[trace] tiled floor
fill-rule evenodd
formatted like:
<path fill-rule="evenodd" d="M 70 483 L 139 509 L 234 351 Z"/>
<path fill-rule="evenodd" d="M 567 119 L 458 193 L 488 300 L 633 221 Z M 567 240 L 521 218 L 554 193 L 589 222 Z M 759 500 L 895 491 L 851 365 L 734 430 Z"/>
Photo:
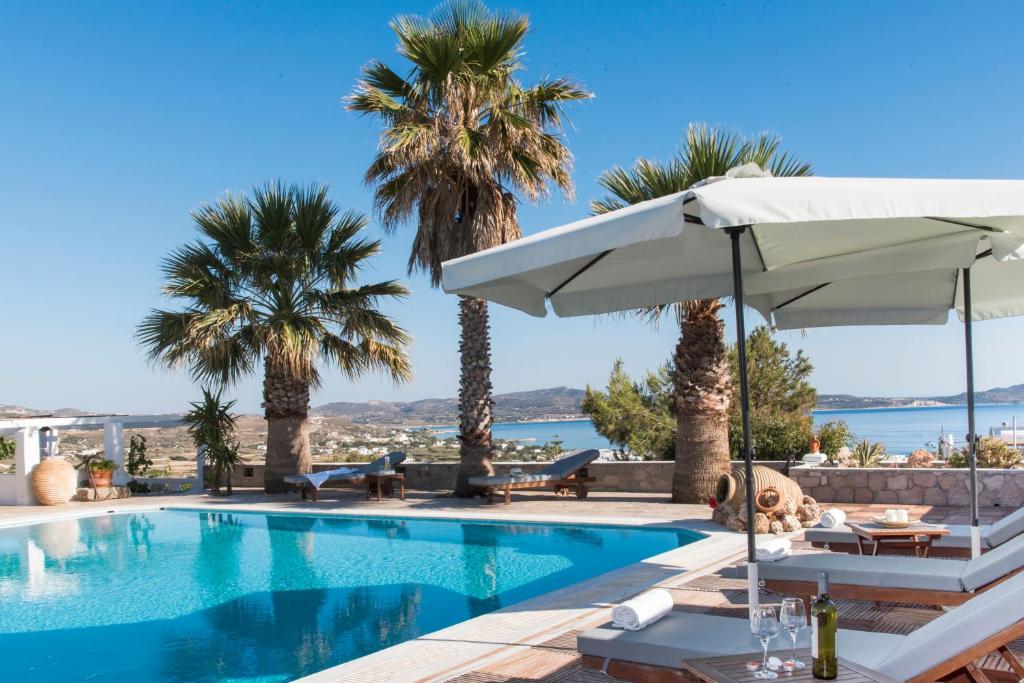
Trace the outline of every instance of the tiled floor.
<path fill-rule="evenodd" d="M 575 640 L 579 631 L 568 630 L 548 641 L 509 658 L 450 679 L 450 683 L 612 683 L 616 680 L 603 673 L 584 668 L 576 651 Z M 676 588 L 671 588 L 676 610 L 739 618 L 746 617 L 746 573 L 742 564 L 729 564 L 708 575 Z M 844 628 L 886 633 L 907 634 L 942 614 L 938 609 L 911 605 L 877 605 L 868 602 L 839 601 L 840 624 Z M 961 509 L 915 506 L 910 513 L 935 523 L 961 523 L 965 515 Z M 884 506 L 860 505 L 840 505 L 847 513 L 849 519 L 869 519 L 879 515 Z M 981 510 L 982 523 L 996 521 L 1013 510 L 995 508 Z M 990 658 L 984 666 L 1009 670 L 998 658 Z M 1014 643 L 1010 648 L 1019 656 L 1024 657 L 1024 639 Z M 764 604 L 778 604 L 783 596 L 765 595 Z M 810 545 L 799 541 L 795 544 L 798 551 L 811 551 Z"/>

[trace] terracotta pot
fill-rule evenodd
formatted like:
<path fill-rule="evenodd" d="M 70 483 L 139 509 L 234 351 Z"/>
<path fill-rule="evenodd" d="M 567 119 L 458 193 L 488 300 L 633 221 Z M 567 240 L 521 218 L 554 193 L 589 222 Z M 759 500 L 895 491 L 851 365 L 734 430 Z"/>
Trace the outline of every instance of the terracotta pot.
<path fill-rule="evenodd" d="M 812 437 L 810 444 L 810 453 L 816 454 L 820 452 L 820 440 L 816 437 Z"/>
<path fill-rule="evenodd" d="M 96 488 L 108 488 L 112 486 L 113 471 L 101 471 L 93 470 L 91 473 L 93 486 Z"/>

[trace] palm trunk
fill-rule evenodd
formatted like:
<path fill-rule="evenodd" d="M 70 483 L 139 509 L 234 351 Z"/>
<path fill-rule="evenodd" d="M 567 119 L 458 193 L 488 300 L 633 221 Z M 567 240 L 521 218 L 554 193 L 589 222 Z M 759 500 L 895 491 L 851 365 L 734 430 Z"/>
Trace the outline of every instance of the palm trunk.
<path fill-rule="evenodd" d="M 467 297 L 460 297 L 460 355 L 461 367 L 459 397 L 460 419 L 460 461 L 455 492 L 456 496 L 465 497 L 474 495 L 477 491 L 469 483 L 468 479 L 473 476 L 493 475 L 492 458 L 492 412 L 493 408 L 488 311 L 486 301 Z"/>
<path fill-rule="evenodd" d="M 274 360 L 268 356 L 265 360 L 264 401 L 265 418 L 268 424 L 266 457 L 264 475 L 264 490 L 269 493 L 283 492 L 288 488 L 283 479 L 287 475 L 311 472 L 308 424 L 307 420 L 309 407 L 309 382 L 295 376 L 285 364 Z"/>
<path fill-rule="evenodd" d="M 728 418 L 731 379 L 724 340 L 724 323 L 718 318 L 721 300 L 714 299 L 686 303 L 681 321 L 681 336 L 676 348 L 674 380 L 677 406 L 676 462 L 671 499 L 677 503 L 706 503 L 714 493 L 718 477 L 730 471 L 730 455 L 728 439 Z"/>

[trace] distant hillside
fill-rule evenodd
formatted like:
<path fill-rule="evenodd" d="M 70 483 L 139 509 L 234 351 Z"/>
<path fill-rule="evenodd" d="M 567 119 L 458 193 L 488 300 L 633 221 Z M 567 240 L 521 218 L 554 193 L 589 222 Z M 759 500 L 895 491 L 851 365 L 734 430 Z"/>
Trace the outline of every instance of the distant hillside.
<path fill-rule="evenodd" d="M 962 405 L 966 403 L 966 391 L 960 394 L 949 396 L 914 397 L 864 397 L 845 394 L 819 394 L 817 409 L 846 409 L 892 407 L 909 407 L 951 405 Z M 976 392 L 976 403 L 1024 403 L 1024 383 L 1008 387 L 1000 387 Z"/>
<path fill-rule="evenodd" d="M 333 402 L 314 408 L 313 412 L 320 415 L 344 417 L 356 422 L 371 422 L 397 424 L 406 423 L 452 423 L 458 420 L 458 404 L 456 398 L 447 398 L 402 402 L 370 401 L 365 403 L 343 402 Z M 499 421 L 515 421 L 549 419 L 580 415 L 580 404 L 584 394 L 582 390 L 565 387 L 552 388 L 495 395 L 495 419 Z"/>
<path fill-rule="evenodd" d="M 0 404 L 0 418 L 23 418 L 37 416 L 43 416 L 70 417 L 94 414 L 90 412 L 72 408 L 65 408 L 48 410 L 32 409 L 17 405 Z"/>

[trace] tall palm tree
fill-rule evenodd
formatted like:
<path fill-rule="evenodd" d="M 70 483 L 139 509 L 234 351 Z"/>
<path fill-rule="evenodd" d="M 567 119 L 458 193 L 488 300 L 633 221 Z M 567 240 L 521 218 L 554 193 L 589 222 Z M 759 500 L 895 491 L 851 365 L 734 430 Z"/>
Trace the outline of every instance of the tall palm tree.
<path fill-rule="evenodd" d="M 365 181 L 375 187 L 375 202 L 385 229 L 392 230 L 414 218 L 418 224 L 409 259 L 409 269 L 428 272 L 434 287 L 441 283 L 441 262 L 518 239 L 522 234 L 517 219 L 517 196 L 536 202 L 556 186 L 566 197 L 572 197 L 571 156 L 562 139 L 564 103 L 590 97 L 590 93 L 567 79 L 547 79 L 527 88 L 514 77 L 522 67 L 523 39 L 530 25 L 526 17 L 509 13 L 493 13 L 480 3 L 470 0 L 446 4 L 430 17 L 399 16 L 390 23 L 398 38 L 398 52 L 407 62 L 403 75 L 378 60 L 368 64 L 346 106 L 351 110 L 374 116 L 383 124 L 379 150 L 366 174 Z M 491 473 L 492 392 L 488 311 L 484 300 L 461 296 L 459 304 L 461 374 L 459 390 L 461 461 L 456 488 L 457 495 L 472 495 L 468 477 Z"/>
<path fill-rule="evenodd" d="M 719 316 L 722 300 L 707 299 L 639 310 L 638 314 L 656 322 L 667 311 L 673 312 L 680 327 L 680 337 L 675 349 L 673 378 L 676 397 L 676 463 L 673 481 L 673 502 L 704 504 L 713 493 L 719 475 L 729 471 L 728 415 L 732 389 L 724 336 L 724 324 Z M 690 125 L 682 151 L 665 163 L 640 158 L 631 169 L 615 167 L 602 174 L 598 182 L 610 194 L 591 203 L 592 212 L 603 213 L 632 204 L 681 191 L 704 179 L 722 175 L 735 166 L 752 162 L 776 176 L 799 176 L 812 174 L 811 166 L 780 150 L 781 137 L 764 133 L 750 138 L 702 125 Z"/>
<path fill-rule="evenodd" d="M 138 338 L 152 361 L 171 367 L 186 364 L 198 383 L 228 385 L 255 371 L 262 360 L 264 373 L 263 404 L 268 425 L 265 491 L 283 491 L 285 475 L 310 471 L 308 416 L 310 390 L 320 384 L 320 364 L 333 364 L 352 380 L 369 371 L 382 371 L 401 382 L 412 374 L 404 349 L 410 340 L 406 332 L 377 308 L 381 300 L 406 297 L 407 289 L 395 280 L 356 286 L 355 278 L 368 259 L 380 251 L 380 242 L 358 237 L 368 219 L 356 212 L 340 213 L 322 185 L 299 187 L 274 183 L 255 189 L 251 199 L 232 195 L 194 211 L 192 217 L 202 238 L 173 252 L 164 262 L 165 294 L 181 302 L 179 310 L 153 310 L 138 327 Z"/>

